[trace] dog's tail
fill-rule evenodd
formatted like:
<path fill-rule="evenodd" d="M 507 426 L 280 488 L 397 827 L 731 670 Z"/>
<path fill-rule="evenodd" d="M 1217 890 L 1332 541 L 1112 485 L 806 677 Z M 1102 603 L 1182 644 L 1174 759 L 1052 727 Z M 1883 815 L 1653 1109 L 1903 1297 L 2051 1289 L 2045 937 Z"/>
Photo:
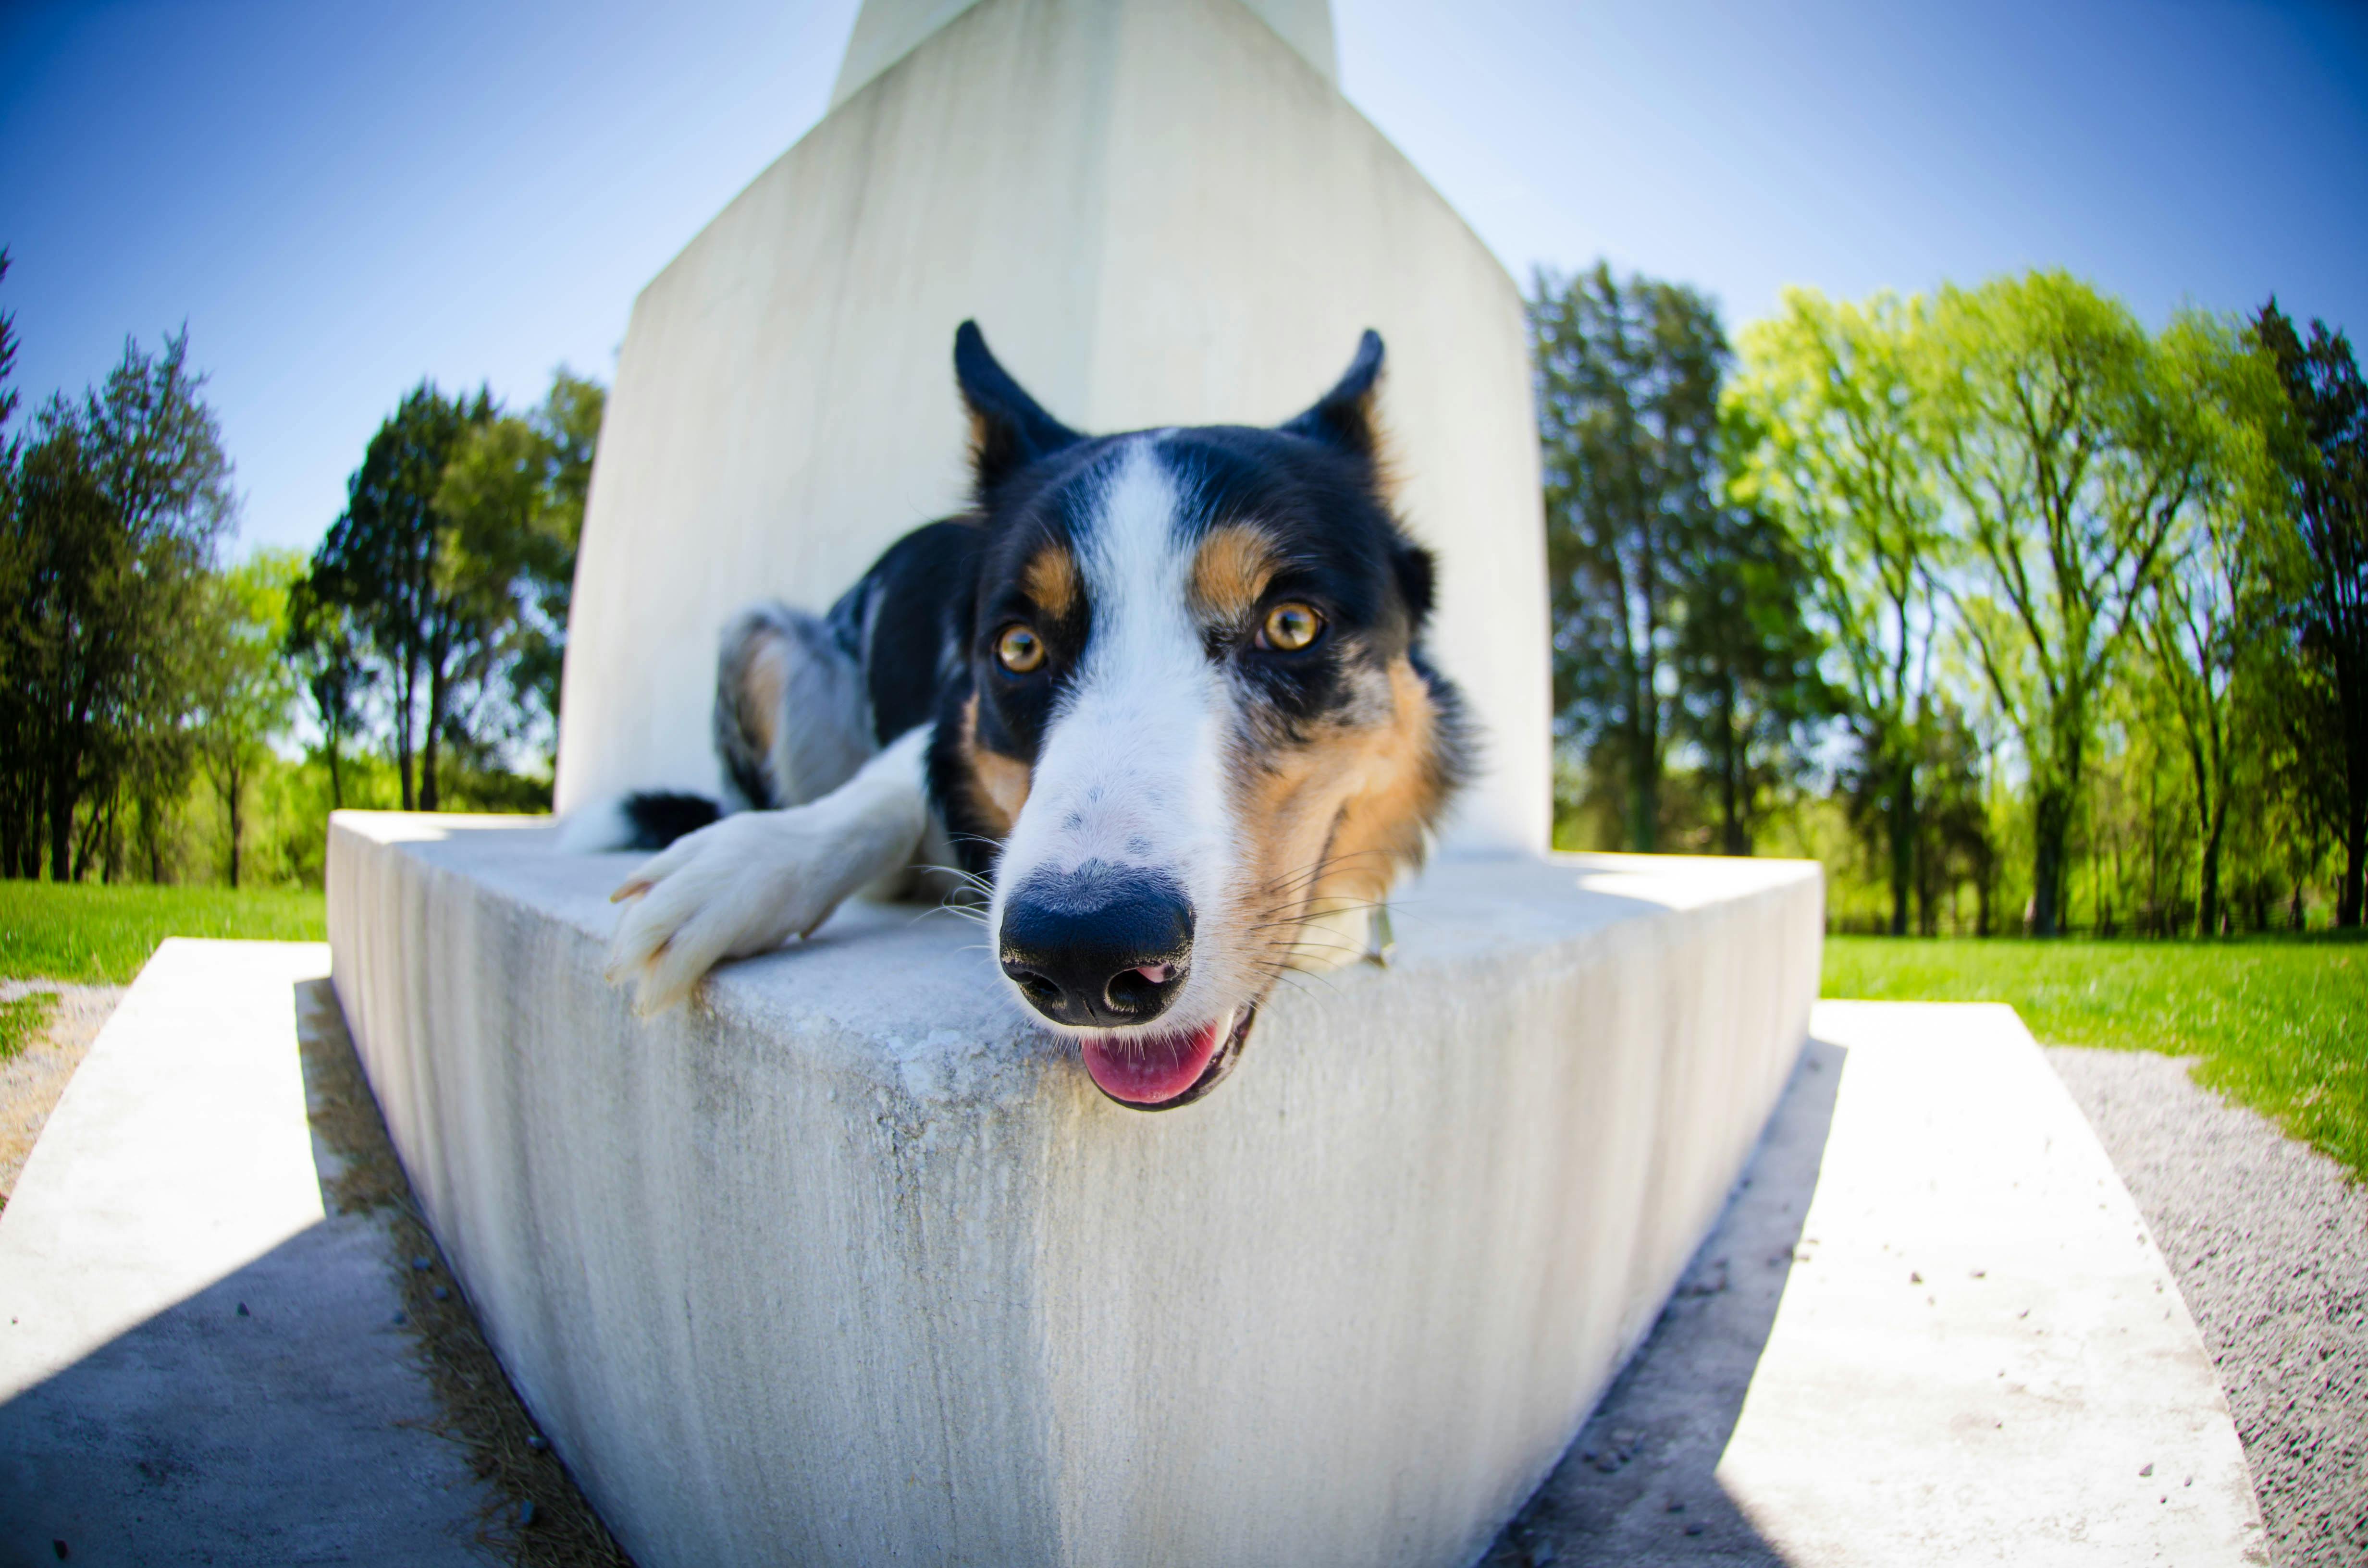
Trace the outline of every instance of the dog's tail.
<path fill-rule="evenodd" d="M 659 791 L 644 791 L 627 794 L 573 812 L 561 825 L 560 847 L 569 852 L 586 853 L 617 850 L 658 850 L 685 835 L 719 820 L 723 811 L 717 801 L 698 795 Z"/>

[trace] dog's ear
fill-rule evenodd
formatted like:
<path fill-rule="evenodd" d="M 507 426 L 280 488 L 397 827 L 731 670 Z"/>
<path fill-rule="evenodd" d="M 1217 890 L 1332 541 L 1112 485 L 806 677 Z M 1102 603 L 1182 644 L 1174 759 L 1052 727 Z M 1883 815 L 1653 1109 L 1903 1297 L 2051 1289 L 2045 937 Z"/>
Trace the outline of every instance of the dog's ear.
<path fill-rule="evenodd" d="M 954 362 L 959 388 L 971 416 L 973 461 L 977 497 L 982 501 L 1013 472 L 1084 437 L 1048 415 L 996 360 L 975 322 L 966 319 L 956 331 Z"/>
<path fill-rule="evenodd" d="M 1370 328 L 1362 334 L 1355 358 L 1339 381 L 1312 407 L 1281 426 L 1281 431 L 1331 446 L 1370 462 L 1377 460 L 1380 436 L 1374 407 L 1384 355 L 1383 339 Z"/>

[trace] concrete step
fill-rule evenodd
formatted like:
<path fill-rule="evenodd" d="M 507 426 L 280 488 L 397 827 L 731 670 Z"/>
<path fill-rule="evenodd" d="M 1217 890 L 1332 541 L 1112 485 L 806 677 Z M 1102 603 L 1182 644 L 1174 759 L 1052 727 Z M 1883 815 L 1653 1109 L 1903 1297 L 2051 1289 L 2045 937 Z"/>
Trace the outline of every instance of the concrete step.
<path fill-rule="evenodd" d="M 1648 1340 L 1598 1408 L 1563 1464 L 1489 1557 L 1491 1564 L 1783 1563 L 1834 1568 L 1883 1564 L 2269 1563 L 2255 1493 L 2214 1369 L 2165 1262 L 2091 1129 L 2009 1006 L 1823 1002 L 1813 1011 L 1812 1038 L 1748 1172 Z"/>
<path fill-rule="evenodd" d="M 49 1120 L 0 1221 L 0 1562 L 456 1565 L 484 1562 L 472 1544 L 485 1497 L 461 1449 L 430 1430 L 438 1410 L 404 1327 L 385 1210 L 342 1212 L 332 1196 L 342 1165 L 307 1111 L 313 1062 L 300 1048 L 300 1014 L 333 1005 L 325 945 L 177 940 L 164 943 L 107 1024 Z"/>

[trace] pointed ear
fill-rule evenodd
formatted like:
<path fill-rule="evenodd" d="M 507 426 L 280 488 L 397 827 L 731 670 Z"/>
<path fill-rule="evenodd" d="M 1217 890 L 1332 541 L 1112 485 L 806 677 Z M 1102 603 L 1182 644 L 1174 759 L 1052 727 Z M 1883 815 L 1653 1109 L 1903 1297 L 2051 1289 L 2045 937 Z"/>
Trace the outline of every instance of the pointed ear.
<path fill-rule="evenodd" d="M 1279 427 L 1282 432 L 1317 441 L 1371 461 L 1378 456 L 1379 433 L 1374 415 L 1374 403 L 1384 356 L 1383 339 L 1370 328 L 1363 333 L 1355 358 L 1340 380 L 1313 407 Z"/>
<path fill-rule="evenodd" d="M 957 382 L 971 416 L 973 458 L 976 493 L 981 500 L 1018 470 L 1084 438 L 1048 415 L 1016 381 L 993 356 L 974 321 L 966 320 L 958 327 L 953 349 Z"/>

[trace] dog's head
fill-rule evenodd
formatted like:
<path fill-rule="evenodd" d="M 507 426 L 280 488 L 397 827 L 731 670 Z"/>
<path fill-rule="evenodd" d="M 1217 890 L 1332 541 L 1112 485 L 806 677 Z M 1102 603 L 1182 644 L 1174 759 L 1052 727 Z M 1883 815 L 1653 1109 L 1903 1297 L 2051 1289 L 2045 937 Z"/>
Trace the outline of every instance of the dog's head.
<path fill-rule="evenodd" d="M 994 359 L 974 324 L 956 335 L 957 375 L 972 416 L 981 555 L 961 676 L 950 683 L 932 770 L 950 824 L 993 869 L 989 926 L 1006 976 L 1028 1006 L 1078 1040 L 1087 1067 L 1106 1095 L 1142 1109 L 1177 1107 L 1203 1096 L 1236 1061 L 1258 1005 L 1285 968 L 1333 960 L 1402 868 L 1415 861 L 1464 767 L 1460 703 L 1419 650 L 1433 588 L 1432 557 L 1408 537 L 1387 503 L 1373 408 L 1383 346 L 1368 331 L 1346 375 L 1309 410 L 1277 429 L 1194 426 L 1088 438 L 1048 415 Z"/>

